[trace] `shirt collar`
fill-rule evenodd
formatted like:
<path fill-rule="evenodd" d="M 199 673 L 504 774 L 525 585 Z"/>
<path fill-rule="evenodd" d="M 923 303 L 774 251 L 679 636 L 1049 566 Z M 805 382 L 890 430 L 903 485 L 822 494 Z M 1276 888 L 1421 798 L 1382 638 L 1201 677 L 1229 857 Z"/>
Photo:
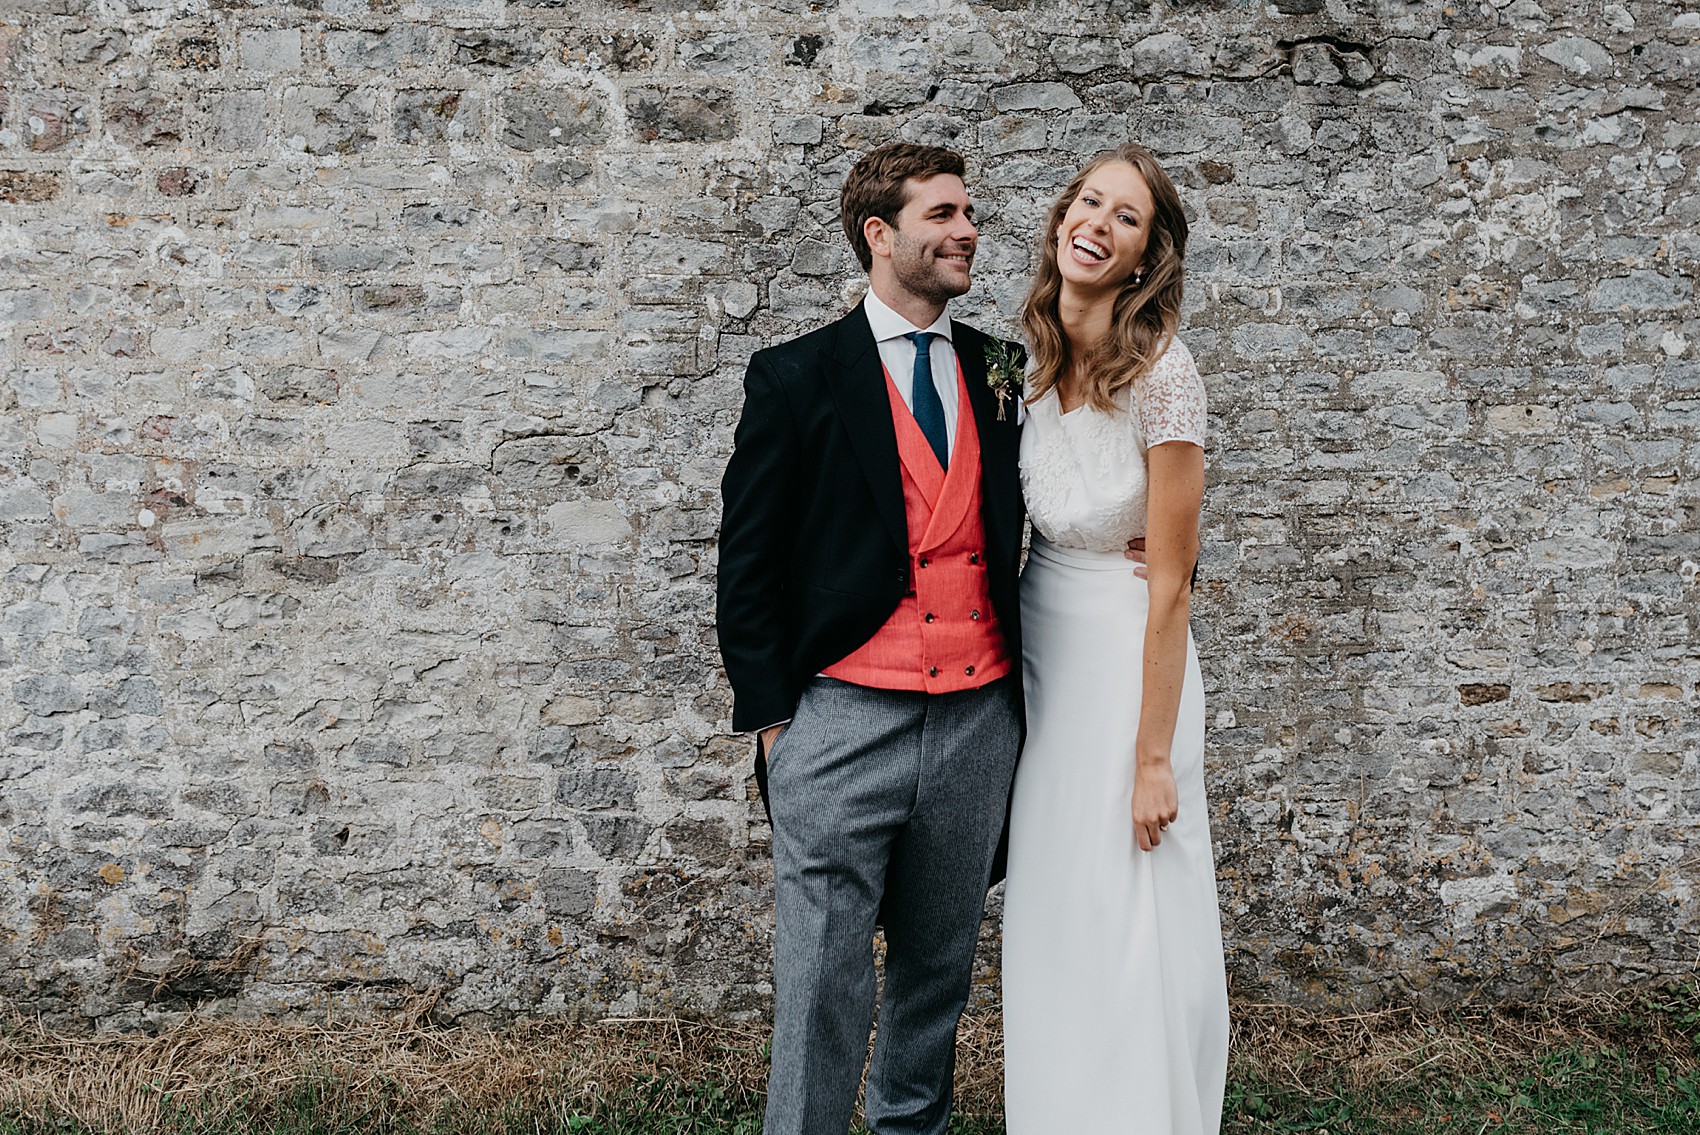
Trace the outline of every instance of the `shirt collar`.
<path fill-rule="evenodd" d="M 881 342 L 905 336 L 918 330 L 942 336 L 949 342 L 952 338 L 951 323 L 947 308 L 930 327 L 918 328 L 882 301 L 869 286 L 864 302 L 864 308 L 876 342 Z"/>

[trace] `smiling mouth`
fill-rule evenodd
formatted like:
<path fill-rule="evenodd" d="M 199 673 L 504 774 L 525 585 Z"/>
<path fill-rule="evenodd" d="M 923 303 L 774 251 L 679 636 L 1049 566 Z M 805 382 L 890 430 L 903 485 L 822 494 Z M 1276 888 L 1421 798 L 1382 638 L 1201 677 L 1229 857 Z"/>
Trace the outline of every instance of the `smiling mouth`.
<path fill-rule="evenodd" d="M 1072 250 L 1085 256 L 1096 262 L 1101 262 L 1108 259 L 1110 253 L 1107 248 L 1083 237 L 1076 237 L 1072 240 L 1071 245 Z"/>
<path fill-rule="evenodd" d="M 961 263 L 966 267 L 971 261 L 972 257 L 972 253 L 938 253 L 940 259 Z"/>

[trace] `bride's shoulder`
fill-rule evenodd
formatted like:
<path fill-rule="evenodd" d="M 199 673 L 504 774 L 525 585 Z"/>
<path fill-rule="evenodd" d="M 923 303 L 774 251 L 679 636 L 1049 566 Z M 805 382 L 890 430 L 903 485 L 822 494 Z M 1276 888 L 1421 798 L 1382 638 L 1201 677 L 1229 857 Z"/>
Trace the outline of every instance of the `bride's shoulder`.
<path fill-rule="evenodd" d="M 1153 372 L 1182 373 L 1196 373 L 1197 369 L 1192 353 L 1178 334 L 1170 338 L 1163 352 L 1153 367 Z"/>

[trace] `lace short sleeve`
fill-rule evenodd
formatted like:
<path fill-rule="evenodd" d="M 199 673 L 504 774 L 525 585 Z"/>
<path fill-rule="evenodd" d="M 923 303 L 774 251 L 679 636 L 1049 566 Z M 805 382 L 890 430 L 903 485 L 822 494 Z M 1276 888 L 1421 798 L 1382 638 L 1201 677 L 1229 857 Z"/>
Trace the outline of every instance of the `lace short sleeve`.
<path fill-rule="evenodd" d="M 1205 445 L 1206 397 L 1204 385 L 1189 350 L 1179 339 L 1174 338 L 1150 373 L 1134 384 L 1138 413 L 1147 448 L 1169 441 L 1187 441 L 1201 446 Z"/>

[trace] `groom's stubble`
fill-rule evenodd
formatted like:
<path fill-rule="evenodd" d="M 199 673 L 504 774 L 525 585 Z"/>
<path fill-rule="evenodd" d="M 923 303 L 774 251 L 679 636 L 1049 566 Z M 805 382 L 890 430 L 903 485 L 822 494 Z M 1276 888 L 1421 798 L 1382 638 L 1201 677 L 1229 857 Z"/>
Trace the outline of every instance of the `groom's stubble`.
<path fill-rule="evenodd" d="M 940 262 L 937 254 L 939 250 L 926 242 L 909 236 L 900 229 L 893 229 L 891 267 L 895 281 L 912 295 L 929 302 L 943 304 L 970 291 L 973 249 L 962 250 L 968 253 L 967 273 L 959 275 Z"/>

